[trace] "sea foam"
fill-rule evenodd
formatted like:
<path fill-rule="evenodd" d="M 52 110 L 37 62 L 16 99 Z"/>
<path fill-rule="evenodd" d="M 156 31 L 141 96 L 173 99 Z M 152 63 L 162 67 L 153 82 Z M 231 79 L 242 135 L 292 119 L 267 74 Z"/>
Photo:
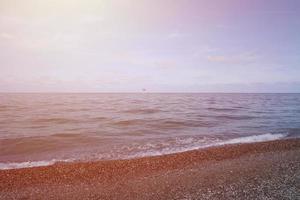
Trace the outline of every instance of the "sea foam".
<path fill-rule="evenodd" d="M 4 170 L 7 169 L 12 169 L 27 168 L 43 166 L 47 166 L 52 165 L 58 162 L 70 162 L 73 160 L 63 160 L 51 159 L 53 160 L 43 161 L 35 161 L 19 162 L 20 163 L 16 162 L 4 163 L 0 163 L 0 169 Z"/>
<path fill-rule="evenodd" d="M 276 134 L 266 133 L 268 134 L 256 135 L 255 135 L 243 137 L 231 139 L 223 142 L 219 142 L 218 145 L 232 144 L 243 143 L 249 143 L 260 142 L 276 140 L 281 139 L 287 136 L 286 134 Z"/>
<path fill-rule="evenodd" d="M 188 147 L 184 147 L 172 148 L 170 147 L 164 148 L 160 150 L 149 150 L 144 152 L 140 152 L 127 157 L 124 159 L 130 159 L 139 157 L 143 157 L 156 156 L 170 154 L 183 152 L 200 149 L 216 146 L 235 144 L 250 143 L 261 142 L 277 140 L 284 138 L 288 135 L 284 134 L 276 134 L 266 133 L 268 134 L 255 135 L 243 137 L 236 138 L 218 142 L 213 143 L 204 145 L 195 145 L 195 144 Z M 52 165 L 58 162 L 72 162 L 76 160 L 72 159 L 62 160 L 53 159 L 52 160 L 46 161 L 32 161 L 24 162 L 16 163 L 18 162 L 6 163 L 0 163 L 0 170 L 11 169 L 26 168 L 44 166 Z M 185 142 L 190 141 L 189 139 Z"/>
<path fill-rule="evenodd" d="M 243 137 L 236 138 L 212 143 L 204 144 L 200 144 L 200 145 L 196 143 L 188 145 L 188 146 L 172 148 L 173 147 L 167 147 L 160 150 L 149 150 L 145 152 L 141 152 L 134 155 L 127 157 L 130 158 L 140 157 L 157 156 L 171 154 L 189 151 L 217 146 L 221 146 L 225 145 L 236 144 L 248 143 L 263 142 L 277 140 L 285 138 L 288 135 L 284 134 L 276 134 L 266 133 L 268 134 L 255 135 Z"/>

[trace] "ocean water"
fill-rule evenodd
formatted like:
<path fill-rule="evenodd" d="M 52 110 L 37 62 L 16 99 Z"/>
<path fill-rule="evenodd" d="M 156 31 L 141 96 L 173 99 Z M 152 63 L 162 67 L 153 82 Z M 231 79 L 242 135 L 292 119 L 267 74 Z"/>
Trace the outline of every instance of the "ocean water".
<path fill-rule="evenodd" d="M 4 94 L 0 95 L 0 169 L 18 168 L 47 165 L 62 161 L 79 161 L 124 159 L 173 153 L 219 145 L 273 140 L 300 136 L 300 94 L 159 94 L 138 93 L 134 94 L 106 94 L 102 93 L 88 94 Z"/>

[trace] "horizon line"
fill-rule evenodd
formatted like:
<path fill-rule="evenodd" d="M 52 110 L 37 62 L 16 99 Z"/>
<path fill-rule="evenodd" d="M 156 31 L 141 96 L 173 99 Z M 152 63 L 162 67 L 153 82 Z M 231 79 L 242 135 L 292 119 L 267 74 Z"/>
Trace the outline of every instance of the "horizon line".
<path fill-rule="evenodd" d="M 300 94 L 300 92 L 0 92 L 0 94 Z"/>

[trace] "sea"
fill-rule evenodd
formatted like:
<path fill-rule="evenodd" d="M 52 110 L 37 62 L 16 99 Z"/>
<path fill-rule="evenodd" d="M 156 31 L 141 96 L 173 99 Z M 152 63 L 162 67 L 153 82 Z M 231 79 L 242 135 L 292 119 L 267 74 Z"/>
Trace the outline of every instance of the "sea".
<path fill-rule="evenodd" d="M 82 162 L 104 160 L 128 159 L 176 153 L 215 146 L 242 143 L 248 143 L 300 137 L 300 94 L 291 94 L 213 93 L 0 93 L 0 169 L 8 169 L 50 165 L 59 162 Z"/>

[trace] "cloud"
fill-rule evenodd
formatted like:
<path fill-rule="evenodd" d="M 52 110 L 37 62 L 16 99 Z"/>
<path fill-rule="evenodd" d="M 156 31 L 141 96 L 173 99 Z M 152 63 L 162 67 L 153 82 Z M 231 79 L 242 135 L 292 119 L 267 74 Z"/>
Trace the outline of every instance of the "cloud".
<path fill-rule="evenodd" d="M 233 55 L 217 55 L 207 56 L 207 60 L 211 62 L 217 63 L 230 64 L 247 64 L 255 62 L 258 58 L 258 57 L 256 54 L 252 53 L 243 53 L 245 54 Z"/>
<path fill-rule="evenodd" d="M 236 92 L 241 93 L 239 92 L 254 93 L 269 93 L 267 92 L 276 93 L 284 93 L 288 92 L 293 93 L 298 93 L 300 90 L 300 82 L 276 82 L 272 83 L 266 82 L 254 82 L 252 83 L 232 83 L 224 84 L 226 83 L 218 84 L 207 84 L 195 85 L 194 88 L 190 87 L 191 91 L 196 92 Z"/>
<path fill-rule="evenodd" d="M 13 35 L 5 32 L 1 32 L 3 33 L 0 33 L 0 37 L 4 39 L 12 39 L 15 37 Z"/>
<path fill-rule="evenodd" d="M 172 69 L 176 68 L 180 66 L 178 63 L 178 61 L 170 59 L 163 59 L 159 60 L 155 61 L 154 60 L 153 65 L 159 68 L 160 69 Z"/>
<path fill-rule="evenodd" d="M 92 24 L 99 23 L 104 21 L 104 17 L 100 16 L 92 15 L 88 15 L 83 17 L 80 19 L 81 24 L 82 23 L 85 24 Z"/>
<path fill-rule="evenodd" d="M 168 39 L 175 39 L 182 38 L 187 36 L 187 34 L 179 32 L 180 31 L 174 31 L 176 32 L 169 33 L 167 36 Z"/>
<path fill-rule="evenodd" d="M 205 55 L 218 52 L 219 51 L 221 50 L 218 48 L 206 45 L 202 45 L 204 46 L 198 47 L 198 49 L 193 52 L 192 55 L 195 58 L 203 58 L 203 55 Z"/>

